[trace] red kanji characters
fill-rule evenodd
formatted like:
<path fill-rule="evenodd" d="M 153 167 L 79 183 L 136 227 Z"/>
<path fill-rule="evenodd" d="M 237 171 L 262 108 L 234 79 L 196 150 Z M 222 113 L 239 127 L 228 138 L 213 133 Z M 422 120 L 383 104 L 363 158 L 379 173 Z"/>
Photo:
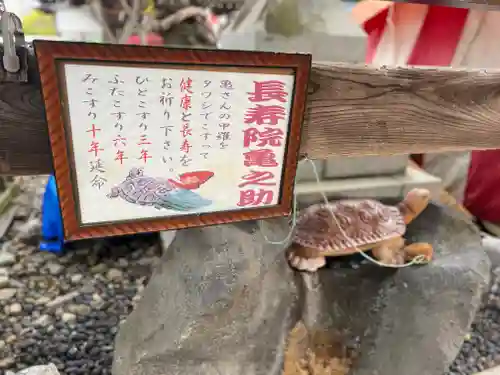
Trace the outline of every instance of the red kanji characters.
<path fill-rule="evenodd" d="M 101 148 L 100 147 L 100 142 L 96 141 L 92 141 L 89 149 L 88 152 L 94 152 L 94 156 L 97 157 L 99 152 L 104 150 Z"/>
<path fill-rule="evenodd" d="M 118 144 L 121 144 L 122 146 L 126 146 L 126 138 L 121 136 L 122 135 L 118 135 L 117 138 L 113 139 L 114 146 L 117 147 Z"/>
<path fill-rule="evenodd" d="M 256 106 L 247 110 L 245 117 L 244 123 L 248 124 L 252 123 L 256 123 L 258 125 L 277 125 L 277 123 L 285 118 L 286 112 L 284 107 L 279 105 L 263 105 L 257 104 Z"/>
<path fill-rule="evenodd" d="M 93 125 L 92 123 L 92 127 L 88 130 L 86 132 L 92 133 L 92 138 L 95 138 L 96 137 L 96 133 L 102 130 L 100 128 L 96 128 L 94 123 Z"/>
<path fill-rule="evenodd" d="M 273 150 L 267 149 L 261 149 L 257 150 L 252 150 L 243 154 L 245 158 L 244 165 L 247 167 L 255 166 L 264 167 L 275 167 L 279 165 L 276 160 L 276 156 Z"/>
<path fill-rule="evenodd" d="M 285 85 L 282 81 L 274 80 L 267 81 L 260 81 L 262 82 L 254 81 L 255 88 L 253 93 L 249 93 L 249 101 L 254 102 L 260 102 L 265 101 L 276 100 L 283 103 L 287 101 L 288 94 L 285 90 Z"/>
<path fill-rule="evenodd" d="M 180 152 L 181 151 L 185 153 L 189 153 L 191 148 L 192 147 L 187 139 L 184 139 L 184 140 L 180 148 Z"/>
<path fill-rule="evenodd" d="M 119 163 L 122 164 L 123 164 L 123 160 L 126 159 L 128 159 L 129 158 L 124 156 L 124 151 L 118 150 L 116 153 L 115 159 L 113 160 L 121 162 Z"/>
<path fill-rule="evenodd" d="M 279 128 L 270 128 L 286 118 L 286 110 L 284 106 L 276 104 L 265 105 L 257 104 L 245 112 L 244 124 L 266 125 L 263 130 L 252 127 L 243 130 L 243 144 L 246 149 L 252 145 L 259 147 L 278 147 L 284 145 L 285 131 Z M 285 90 L 285 83 L 278 80 L 271 80 L 267 81 L 254 81 L 254 92 L 249 93 L 249 102 L 265 102 L 273 100 L 285 103 L 289 94 Z M 260 148 L 243 153 L 245 167 L 251 167 L 272 168 L 279 167 L 275 152 L 268 148 Z M 240 199 L 237 205 L 241 207 L 251 206 L 268 205 L 273 203 L 275 191 L 260 188 L 240 191 Z M 243 176 L 238 188 L 243 188 L 247 186 L 271 186 L 276 187 L 278 183 L 273 172 L 266 170 L 250 170 L 248 174 Z"/>
<path fill-rule="evenodd" d="M 266 127 L 262 132 L 255 128 L 249 128 L 244 130 L 244 147 L 249 147 L 252 143 L 256 143 L 258 147 L 263 147 L 267 145 L 275 147 L 282 145 L 282 141 L 284 137 L 284 132 L 280 129 Z"/>
<path fill-rule="evenodd" d="M 240 207 L 253 206 L 257 206 L 263 204 L 268 205 L 273 203 L 274 196 L 274 192 L 271 190 L 258 189 L 260 190 L 248 190 L 240 191 L 240 201 L 236 204 Z"/>
<path fill-rule="evenodd" d="M 190 94 L 192 94 L 192 79 L 188 77 L 186 81 L 183 77 L 181 80 L 180 84 L 180 88 L 181 92 L 187 92 Z"/>
<path fill-rule="evenodd" d="M 190 96 L 186 94 L 181 99 L 180 107 L 184 109 L 186 111 L 191 108 L 191 96 Z"/>
<path fill-rule="evenodd" d="M 268 182 L 265 181 L 274 180 L 274 174 L 269 171 L 255 171 L 251 170 L 250 173 L 242 177 L 244 181 L 237 186 L 241 188 L 249 185 L 266 186 L 274 186 L 277 184 L 276 181 Z"/>
<path fill-rule="evenodd" d="M 141 156 L 137 159 L 142 160 L 144 161 L 145 164 L 147 161 L 147 160 L 152 158 L 152 156 L 150 156 L 148 150 L 142 149 L 141 152 Z"/>
<path fill-rule="evenodd" d="M 192 130 L 189 126 L 189 123 L 183 123 L 181 131 L 182 137 L 185 138 L 192 135 Z"/>
<path fill-rule="evenodd" d="M 138 141 L 137 145 L 150 145 L 151 143 L 151 142 L 147 140 L 147 136 L 145 135 L 141 135 L 140 138 L 139 143 Z"/>

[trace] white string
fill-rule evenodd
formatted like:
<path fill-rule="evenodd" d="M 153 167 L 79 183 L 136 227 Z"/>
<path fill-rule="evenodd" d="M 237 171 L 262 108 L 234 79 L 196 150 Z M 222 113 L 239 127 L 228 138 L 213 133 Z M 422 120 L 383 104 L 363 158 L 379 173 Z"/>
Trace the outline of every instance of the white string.
<path fill-rule="evenodd" d="M 277 245 L 287 245 L 292 236 L 294 232 L 296 226 L 297 216 L 298 211 L 297 210 L 297 179 L 295 179 L 294 188 L 293 199 L 293 203 L 291 215 L 291 222 L 292 220 L 291 226 L 287 235 L 283 240 L 277 241 L 273 241 L 269 239 L 262 229 L 261 221 L 258 222 L 260 231 L 266 242 L 270 244 Z M 301 159 L 298 164 L 302 163 L 306 159 Z"/>
<path fill-rule="evenodd" d="M 325 205 L 328 209 L 340 232 L 349 245 L 370 262 L 382 267 L 393 268 L 403 268 L 418 264 L 424 264 L 429 263 L 424 255 L 418 255 L 409 262 L 401 265 L 387 264 L 379 261 L 370 256 L 358 247 L 353 239 L 349 237 L 340 224 L 325 193 L 322 189 L 319 189 L 319 191 L 324 201 Z M 297 216 L 297 190 L 296 192 L 297 179 L 295 182 L 295 187 L 293 197 L 293 206 L 291 215 L 292 225 L 286 237 L 280 241 L 271 241 L 262 230 L 262 227 L 260 227 L 261 234 L 268 243 L 276 245 L 282 245 L 287 244 L 293 234 L 296 226 Z M 321 179 L 318 172 L 314 161 L 306 157 L 298 163 L 309 162 L 312 168 L 316 181 L 317 185 L 321 188 Z"/>

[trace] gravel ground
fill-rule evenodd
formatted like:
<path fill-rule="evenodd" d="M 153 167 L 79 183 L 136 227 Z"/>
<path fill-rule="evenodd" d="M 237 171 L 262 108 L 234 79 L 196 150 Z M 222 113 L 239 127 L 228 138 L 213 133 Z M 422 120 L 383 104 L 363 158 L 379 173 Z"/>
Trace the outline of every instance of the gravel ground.
<path fill-rule="evenodd" d="M 470 334 L 467 336 L 459 354 L 450 368 L 446 375 L 466 375 L 478 373 L 492 367 L 500 365 L 500 268 L 496 268 L 492 273 L 492 279 L 488 293 L 484 297 L 484 302 L 474 321 Z"/>
<path fill-rule="evenodd" d="M 9 371 L 17 371 L 33 365 L 54 363 L 62 374 L 72 374 L 103 375 L 110 374 L 112 359 L 114 338 L 120 323 L 131 311 L 161 254 L 157 236 L 149 236 L 80 242 L 73 244 L 63 256 L 37 251 L 40 229 L 39 212 L 31 207 L 40 207 L 40 196 L 46 179 L 28 179 L 24 193 L 20 197 L 22 205 L 17 218 L 3 242 L 0 251 L 0 374 Z"/>
<path fill-rule="evenodd" d="M 0 374 L 16 371 L 35 365 L 54 363 L 63 375 L 102 375 L 111 374 L 111 368 L 114 338 L 120 323 L 132 310 L 150 276 L 153 266 L 158 263 L 161 252 L 157 236 L 138 236 L 117 239 L 88 241 L 71 244 L 63 256 L 37 251 L 40 229 L 40 201 L 46 179 L 41 178 L 26 179 L 19 201 L 20 208 L 11 229 L 0 243 Z M 493 274 L 490 290 L 458 357 L 445 375 L 472 374 L 500 364 L 500 267 Z"/>

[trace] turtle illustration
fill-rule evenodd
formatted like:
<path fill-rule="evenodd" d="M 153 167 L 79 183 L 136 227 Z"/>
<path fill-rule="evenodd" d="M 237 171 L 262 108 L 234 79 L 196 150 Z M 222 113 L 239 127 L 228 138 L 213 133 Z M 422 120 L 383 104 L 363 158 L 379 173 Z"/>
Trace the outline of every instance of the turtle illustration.
<path fill-rule="evenodd" d="M 403 200 L 395 206 L 386 205 L 378 201 L 369 199 L 361 200 L 341 200 L 327 204 L 315 204 L 303 210 L 297 219 L 295 231 L 288 253 L 288 259 L 292 267 L 305 271 L 313 272 L 325 265 L 325 256 L 341 256 L 348 255 L 361 251 L 371 250 L 374 257 L 381 263 L 395 265 L 401 264 L 414 258 L 419 255 L 425 256 L 426 261 L 431 261 L 433 249 L 429 243 L 414 243 L 406 246 L 403 236 L 406 230 L 406 226 L 427 207 L 430 199 L 430 192 L 425 189 L 412 189 Z"/>
<path fill-rule="evenodd" d="M 130 203 L 143 206 L 151 206 L 157 209 L 168 209 L 178 211 L 188 211 L 195 210 L 210 205 L 211 201 L 190 190 L 198 187 L 203 183 L 213 176 L 213 172 L 198 172 L 203 180 L 194 181 L 197 177 L 192 173 L 186 174 L 180 176 L 180 181 L 176 181 L 172 179 L 157 178 L 145 176 L 142 168 L 132 168 L 125 180 L 116 186 L 112 187 L 107 198 L 115 198 L 119 197 Z"/>

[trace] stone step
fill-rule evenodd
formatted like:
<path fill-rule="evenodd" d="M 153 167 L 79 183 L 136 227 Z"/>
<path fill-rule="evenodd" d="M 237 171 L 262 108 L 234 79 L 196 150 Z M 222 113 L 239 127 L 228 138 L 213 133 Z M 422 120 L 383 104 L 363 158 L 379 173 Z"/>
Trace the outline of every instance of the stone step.
<path fill-rule="evenodd" d="M 406 155 L 379 155 L 375 156 L 344 157 L 342 156 L 329 158 L 326 160 L 315 160 L 314 163 L 317 172 L 322 180 L 351 178 L 364 177 L 372 177 L 404 175 L 409 162 L 409 157 Z M 306 162 L 299 165 L 297 172 L 297 182 L 317 181 L 311 164 Z"/>
<path fill-rule="evenodd" d="M 439 196 L 441 187 L 441 180 L 419 169 L 409 166 L 404 175 L 371 177 L 324 180 L 319 183 L 315 182 L 299 182 L 296 187 L 299 203 L 304 204 L 312 204 L 322 201 L 321 191 L 330 199 L 349 198 L 362 198 L 366 197 L 375 198 L 401 198 L 410 190 L 417 187 L 429 189 L 432 195 L 436 200 Z"/>

